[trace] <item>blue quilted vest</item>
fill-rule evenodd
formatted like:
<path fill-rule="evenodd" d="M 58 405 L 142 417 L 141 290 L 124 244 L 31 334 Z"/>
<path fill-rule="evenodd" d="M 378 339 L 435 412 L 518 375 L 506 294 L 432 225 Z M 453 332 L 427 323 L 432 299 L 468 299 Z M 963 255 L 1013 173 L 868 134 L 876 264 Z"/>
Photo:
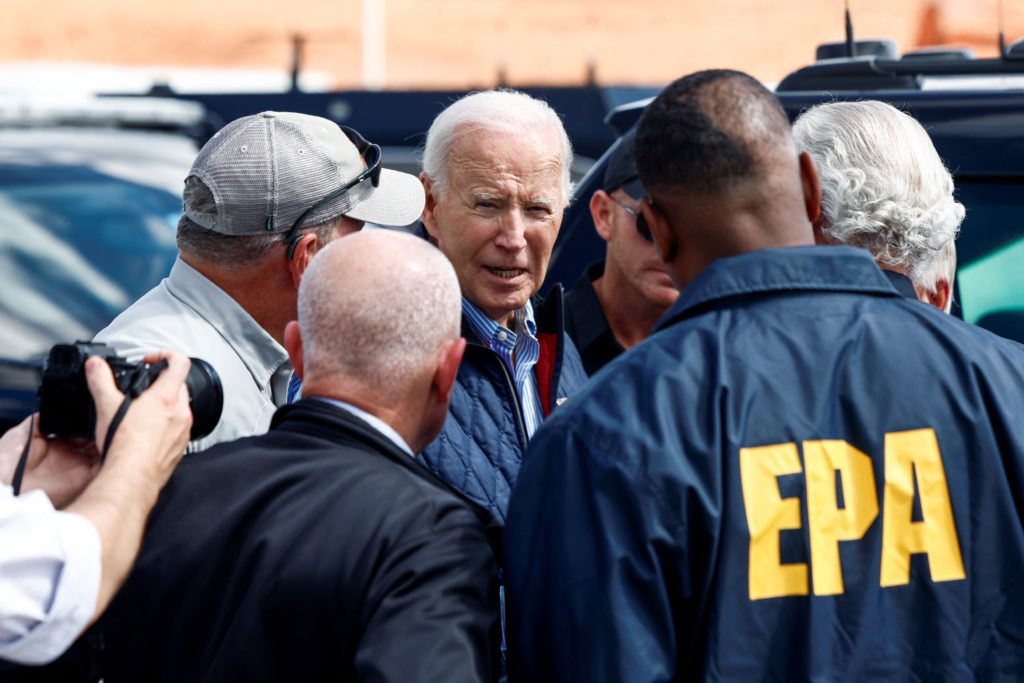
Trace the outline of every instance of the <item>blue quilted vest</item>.
<path fill-rule="evenodd" d="M 421 457 L 428 467 L 452 486 L 474 501 L 490 510 L 495 519 L 503 525 L 511 489 L 516 479 L 528 441 L 519 399 L 511 373 L 498 354 L 484 346 L 463 320 L 462 332 L 468 343 L 453 392 L 447 420 L 440 434 L 423 452 Z M 535 371 L 545 416 L 587 380 L 579 355 L 563 328 L 561 285 L 555 285 L 544 300 L 534 300 L 541 354 Z"/>

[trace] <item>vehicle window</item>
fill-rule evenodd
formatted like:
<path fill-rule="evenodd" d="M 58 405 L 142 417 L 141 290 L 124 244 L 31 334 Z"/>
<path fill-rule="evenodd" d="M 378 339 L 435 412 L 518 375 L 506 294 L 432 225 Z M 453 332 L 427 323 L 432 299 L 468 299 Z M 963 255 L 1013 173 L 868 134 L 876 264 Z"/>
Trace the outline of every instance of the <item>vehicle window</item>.
<path fill-rule="evenodd" d="M 957 178 L 957 197 L 966 207 L 966 216 L 957 241 L 959 305 L 963 319 L 1024 343 L 1024 250 L 1024 213 L 1019 203 L 1024 184 L 1020 179 L 1006 180 L 997 179 L 977 180 Z"/>
<path fill-rule="evenodd" d="M 58 181 L 0 185 L 0 272 L 4 273 L 4 287 L 0 289 L 0 345 L 6 357 L 25 358 L 44 354 L 55 340 L 70 340 L 90 337 L 168 273 L 176 254 L 175 231 L 181 208 L 181 198 L 166 191 L 96 173 L 86 177 L 61 178 L 61 172 L 50 173 Z"/>

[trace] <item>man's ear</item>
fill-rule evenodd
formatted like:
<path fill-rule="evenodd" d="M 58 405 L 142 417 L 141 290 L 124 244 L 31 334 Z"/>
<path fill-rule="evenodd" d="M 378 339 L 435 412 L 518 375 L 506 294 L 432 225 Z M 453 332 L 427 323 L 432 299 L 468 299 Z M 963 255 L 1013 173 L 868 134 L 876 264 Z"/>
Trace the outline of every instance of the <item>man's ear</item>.
<path fill-rule="evenodd" d="M 434 184 L 431 178 L 424 171 L 419 177 L 424 189 L 425 195 L 425 202 L 421 217 L 422 221 L 427 232 L 435 242 L 438 238 L 438 233 L 435 215 L 437 204 L 433 189 Z"/>
<path fill-rule="evenodd" d="M 589 204 L 589 208 L 596 231 L 607 243 L 611 238 L 611 227 L 610 223 L 612 207 L 612 199 L 603 189 L 598 189 L 591 197 Z"/>
<path fill-rule="evenodd" d="M 447 405 L 451 397 L 451 393 L 455 383 L 458 371 L 467 343 L 465 338 L 461 337 L 444 343 L 440 356 L 440 360 L 436 368 L 432 381 L 432 392 L 438 402 Z"/>
<path fill-rule="evenodd" d="M 302 235 L 299 239 L 294 250 L 292 259 L 288 260 L 288 265 L 294 287 L 297 291 L 301 281 L 302 275 L 317 251 L 317 235 L 311 231 Z"/>
<path fill-rule="evenodd" d="M 672 263 L 678 253 L 678 237 L 674 232 L 666 217 L 652 203 L 650 197 L 644 197 L 640 202 L 640 209 L 644 219 L 647 223 L 654 241 L 655 246 L 661 259 L 666 265 Z"/>
<path fill-rule="evenodd" d="M 295 373 L 301 381 L 304 377 L 303 350 L 300 329 L 297 321 L 292 320 L 286 324 L 284 337 L 285 347 L 290 359 Z"/>
<path fill-rule="evenodd" d="M 934 306 L 946 313 L 950 313 L 952 301 L 952 289 L 948 280 L 942 278 L 935 283 L 935 287 L 933 291 L 929 291 L 915 288 L 919 299 Z"/>
<path fill-rule="evenodd" d="M 799 155 L 800 171 L 806 215 L 810 223 L 815 226 L 821 214 L 821 208 L 822 194 L 820 182 L 817 170 L 811 157 L 806 151 Z"/>

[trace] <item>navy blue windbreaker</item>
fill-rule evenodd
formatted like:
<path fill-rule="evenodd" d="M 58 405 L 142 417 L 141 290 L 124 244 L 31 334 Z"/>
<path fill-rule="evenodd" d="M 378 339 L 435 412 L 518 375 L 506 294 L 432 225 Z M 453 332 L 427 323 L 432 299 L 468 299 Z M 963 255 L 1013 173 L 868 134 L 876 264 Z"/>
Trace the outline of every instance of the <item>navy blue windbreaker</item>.
<path fill-rule="evenodd" d="M 535 433 L 511 499 L 504 541 L 511 681 L 844 681 L 1021 680 L 1024 668 L 1024 348 L 896 293 L 865 251 L 844 247 L 804 247 L 757 252 L 715 262 L 688 286 L 651 338 L 610 364 Z"/>

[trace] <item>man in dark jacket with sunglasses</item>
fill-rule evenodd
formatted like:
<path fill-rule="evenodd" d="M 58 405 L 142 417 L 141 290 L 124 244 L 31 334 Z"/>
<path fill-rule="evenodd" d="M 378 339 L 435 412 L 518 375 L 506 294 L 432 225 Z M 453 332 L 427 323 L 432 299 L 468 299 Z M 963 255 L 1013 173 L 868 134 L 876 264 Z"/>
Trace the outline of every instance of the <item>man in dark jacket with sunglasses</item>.
<path fill-rule="evenodd" d="M 642 222 L 638 225 L 639 202 L 646 193 L 639 179 L 634 159 L 634 131 L 630 130 L 620 138 L 608 161 L 602 187 L 591 196 L 589 207 L 595 230 L 607 244 L 605 260 L 590 265 L 567 293 L 565 299 L 565 325 L 579 352 L 588 376 L 594 374 L 626 349 L 631 348 L 648 337 L 655 324 L 680 295 L 657 254 L 648 232 L 641 235 Z"/>

